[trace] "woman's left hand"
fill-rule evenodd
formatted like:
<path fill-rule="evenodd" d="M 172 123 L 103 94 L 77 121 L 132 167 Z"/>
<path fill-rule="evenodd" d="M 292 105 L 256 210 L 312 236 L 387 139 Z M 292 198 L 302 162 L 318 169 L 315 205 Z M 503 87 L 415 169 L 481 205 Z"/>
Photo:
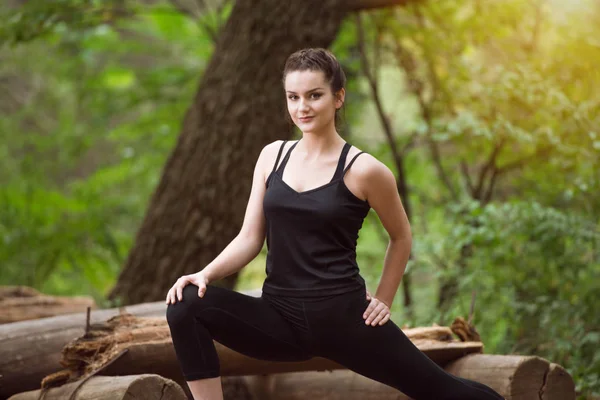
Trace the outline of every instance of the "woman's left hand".
<path fill-rule="evenodd" d="M 367 300 L 370 300 L 370 303 L 363 315 L 363 318 L 366 319 L 365 323 L 372 326 L 381 325 L 385 324 L 390 318 L 391 313 L 390 312 L 389 306 L 384 303 L 378 299 L 372 296 L 369 291 L 366 292 Z"/>

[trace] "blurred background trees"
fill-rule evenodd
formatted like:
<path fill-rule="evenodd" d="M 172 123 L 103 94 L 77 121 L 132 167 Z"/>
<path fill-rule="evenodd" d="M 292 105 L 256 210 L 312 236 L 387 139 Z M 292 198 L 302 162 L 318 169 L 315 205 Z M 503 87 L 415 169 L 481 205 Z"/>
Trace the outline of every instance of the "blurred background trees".
<path fill-rule="evenodd" d="M 384 161 L 396 174 L 404 201 L 410 205 L 414 244 L 407 275 L 393 305 L 393 320 L 400 325 L 448 324 L 455 315 L 468 315 L 474 291 L 476 296 L 474 321 L 490 353 L 537 354 L 565 366 L 574 377 L 582 396 L 600 395 L 600 295 L 600 40 L 600 3 L 590 0 L 565 3 L 557 0 L 439 0 L 348 15 L 331 47 L 343 64 L 349 78 L 343 135 L 352 143 Z M 1 5 L 0 106 L 0 284 L 24 284 L 52 294 L 91 294 L 103 305 L 127 259 L 165 165 L 178 140 L 182 124 L 234 3 L 227 1 L 68 1 L 23 3 L 15 0 Z M 361 230 L 358 262 L 371 290 L 378 283 L 387 240 L 374 212 Z M 264 253 L 241 272 L 236 289 L 259 288 L 264 278 Z"/>

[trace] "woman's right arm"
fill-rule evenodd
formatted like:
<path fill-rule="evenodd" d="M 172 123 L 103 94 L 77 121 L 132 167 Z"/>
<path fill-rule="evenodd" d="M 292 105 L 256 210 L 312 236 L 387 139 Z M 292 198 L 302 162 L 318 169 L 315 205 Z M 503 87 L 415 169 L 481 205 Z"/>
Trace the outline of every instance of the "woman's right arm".
<path fill-rule="evenodd" d="M 240 270 L 256 257 L 262 248 L 265 237 L 265 219 L 263 211 L 263 201 L 266 188 L 265 181 L 272 169 L 281 141 L 276 141 L 264 147 L 259 156 L 255 166 L 251 191 L 242 227 L 238 234 L 220 254 L 201 271 L 195 274 L 186 275 L 178 279 L 167 295 L 167 304 L 175 302 L 175 295 L 181 301 L 183 287 L 190 283 L 199 285 L 199 297 L 203 296 L 207 283 L 224 278 Z"/>

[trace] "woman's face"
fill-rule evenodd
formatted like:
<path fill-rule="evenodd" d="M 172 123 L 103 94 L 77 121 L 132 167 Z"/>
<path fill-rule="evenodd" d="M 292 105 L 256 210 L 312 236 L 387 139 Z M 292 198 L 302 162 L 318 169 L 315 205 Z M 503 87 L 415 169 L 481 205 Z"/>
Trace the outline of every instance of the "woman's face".
<path fill-rule="evenodd" d="M 337 98 L 332 92 L 330 85 L 325 79 L 325 74 L 321 71 L 314 71 L 306 70 L 304 71 L 292 71 L 287 74 L 285 80 L 285 87 L 288 111 L 294 123 L 299 127 L 302 132 L 319 132 L 326 131 L 331 125 L 335 126 L 335 111 L 342 106 L 345 92 L 344 89 L 339 90 Z"/>

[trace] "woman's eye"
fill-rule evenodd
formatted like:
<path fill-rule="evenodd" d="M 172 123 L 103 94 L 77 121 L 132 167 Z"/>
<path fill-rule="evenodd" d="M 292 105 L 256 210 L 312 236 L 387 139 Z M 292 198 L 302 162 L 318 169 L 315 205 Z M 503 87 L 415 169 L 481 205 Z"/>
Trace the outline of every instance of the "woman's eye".
<path fill-rule="evenodd" d="M 319 93 L 313 93 L 312 96 L 313 98 L 317 99 L 321 97 L 321 94 Z"/>
<path fill-rule="evenodd" d="M 291 95 L 287 97 L 291 100 L 295 100 L 297 96 L 293 95 Z"/>

